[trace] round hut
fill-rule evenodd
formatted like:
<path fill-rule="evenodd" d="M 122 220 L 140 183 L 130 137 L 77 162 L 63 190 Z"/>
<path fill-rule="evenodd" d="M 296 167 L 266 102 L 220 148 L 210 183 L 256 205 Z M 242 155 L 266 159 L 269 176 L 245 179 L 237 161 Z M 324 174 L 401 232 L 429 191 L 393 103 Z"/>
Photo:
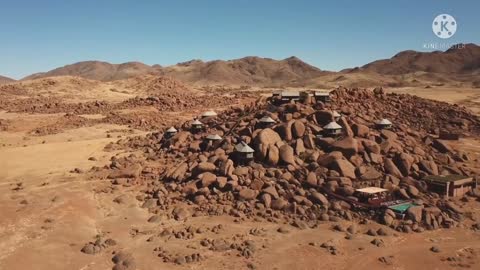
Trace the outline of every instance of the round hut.
<path fill-rule="evenodd" d="M 268 116 L 266 116 L 262 117 L 259 121 L 260 127 L 263 128 L 267 128 L 273 126 L 276 122 L 276 121 L 272 119 L 272 118 Z"/>
<path fill-rule="evenodd" d="M 328 137 L 335 137 L 340 135 L 342 130 L 342 128 L 338 123 L 334 122 L 330 122 L 330 123 L 326 125 L 323 127 L 324 135 Z"/>
<path fill-rule="evenodd" d="M 212 143 L 216 141 L 222 140 L 222 136 L 221 138 L 218 134 L 211 134 L 207 136 L 206 135 L 205 139 L 207 143 L 212 142 Z"/>
<path fill-rule="evenodd" d="M 170 138 L 177 134 L 178 131 L 173 126 L 171 127 L 165 131 L 165 135 L 163 135 L 167 138 Z"/>
<path fill-rule="evenodd" d="M 393 125 L 391 121 L 387 119 L 385 119 L 385 118 L 377 122 L 376 123 L 375 125 L 377 129 L 388 129 L 392 128 L 392 124 Z"/>
<path fill-rule="evenodd" d="M 197 119 L 195 119 L 191 124 L 191 132 L 193 133 L 197 133 L 202 131 L 203 130 L 203 126 L 204 126 L 202 122 L 201 122 Z"/>
<path fill-rule="evenodd" d="M 235 151 L 238 163 L 246 163 L 249 161 L 253 159 L 254 155 L 254 149 L 253 149 L 246 143 L 242 141 L 235 146 Z"/>

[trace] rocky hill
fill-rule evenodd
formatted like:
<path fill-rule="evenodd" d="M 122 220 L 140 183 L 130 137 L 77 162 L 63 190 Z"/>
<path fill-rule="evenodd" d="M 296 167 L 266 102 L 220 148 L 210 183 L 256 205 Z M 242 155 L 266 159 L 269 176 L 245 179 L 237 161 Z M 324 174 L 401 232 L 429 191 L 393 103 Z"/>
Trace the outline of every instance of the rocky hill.
<path fill-rule="evenodd" d="M 465 47 L 453 47 L 444 52 L 439 51 L 431 52 L 419 52 L 410 50 L 401 52 L 389 59 L 378 60 L 368 64 L 356 70 L 356 72 L 367 71 L 383 74 L 394 75 L 412 73 L 422 71 L 432 73 L 450 73 L 459 74 L 480 71 L 480 46 L 473 44 L 465 44 Z"/>
<path fill-rule="evenodd" d="M 15 80 L 4 76 L 0 76 L 0 84 L 4 84 L 8 83 L 15 82 Z"/>
<path fill-rule="evenodd" d="M 197 82 L 204 83 L 221 83 L 249 85 L 256 84 L 260 85 L 277 84 L 293 84 L 326 74 L 327 72 L 321 70 L 304 62 L 296 57 L 292 57 L 281 60 L 275 60 L 267 58 L 253 57 L 246 57 L 240 59 L 225 61 L 220 60 L 207 62 L 198 61 L 193 61 L 176 65 L 165 69 L 166 73 L 185 82 L 193 83 Z"/>
<path fill-rule="evenodd" d="M 110 81 L 128 78 L 146 74 L 161 75 L 168 75 L 187 83 L 197 83 L 208 84 L 212 83 L 227 84 L 245 84 L 249 85 L 256 84 L 284 84 L 293 83 L 309 79 L 326 73 L 319 69 L 310 65 L 295 57 L 291 57 L 283 60 L 275 60 L 267 58 L 253 57 L 246 57 L 240 59 L 225 61 L 220 60 L 205 62 L 197 60 L 182 63 L 164 68 L 158 65 L 150 66 L 141 63 L 135 62 L 120 64 L 111 64 L 106 62 L 92 61 L 81 62 L 69 65 L 46 72 L 34 74 L 26 77 L 24 79 L 32 79 L 56 76 L 77 76 L 89 79 L 104 81 Z"/>
<path fill-rule="evenodd" d="M 119 64 L 114 64 L 98 61 L 84 61 L 62 67 L 46 72 L 33 74 L 24 78 L 24 80 L 58 76 L 75 76 L 82 77 L 87 79 L 105 81 L 110 81 L 129 78 L 140 75 L 153 74 L 159 74 L 160 66 L 149 66 L 139 62 L 130 62 Z"/>
<path fill-rule="evenodd" d="M 180 220 L 194 215 L 229 215 L 248 218 L 261 217 L 268 219 L 279 218 L 282 214 L 294 226 L 304 228 L 319 221 L 337 221 L 341 219 L 368 218 L 403 232 L 420 232 L 426 229 L 449 228 L 457 226 L 462 219 L 462 212 L 453 202 L 443 199 L 427 188 L 424 178 L 429 175 L 447 175 L 454 174 L 468 176 L 478 175 L 478 167 L 468 154 L 463 155 L 446 141 L 438 139 L 440 132 L 462 132 L 462 136 L 477 136 L 480 126 L 479 119 L 463 108 L 445 103 L 432 101 L 408 95 L 386 94 L 379 88 L 373 90 L 338 88 L 332 92 L 331 104 L 290 103 L 277 106 L 259 101 L 254 105 L 225 111 L 216 117 L 201 119 L 205 130 L 192 133 L 191 121 L 174 125 L 180 131 L 171 138 L 159 132 L 108 145 L 107 149 L 123 148 L 143 153 L 144 157 L 128 157 L 115 159 L 107 170 L 110 179 L 126 177 L 145 185 L 144 207 L 155 213 L 160 209 L 173 209 L 173 216 Z M 392 210 L 371 208 L 377 213 L 359 211 L 355 190 L 367 186 L 382 187 L 397 200 L 413 200 L 414 205 L 407 210 L 405 220 L 397 220 Z M 325 136 L 324 126 L 334 120 L 333 109 L 342 114 L 338 122 L 342 134 L 335 138 Z M 190 201 L 194 210 L 180 215 L 176 209 L 179 201 Z M 374 123 L 383 117 L 393 121 L 393 128 L 378 130 Z M 242 149 L 250 149 L 254 156 L 246 162 L 237 151 L 239 143 L 243 143 Z M 272 126 L 265 128 L 259 121 L 264 115 L 276 120 Z M 203 139 L 210 134 L 218 134 L 223 138 L 216 142 L 208 142 Z"/>

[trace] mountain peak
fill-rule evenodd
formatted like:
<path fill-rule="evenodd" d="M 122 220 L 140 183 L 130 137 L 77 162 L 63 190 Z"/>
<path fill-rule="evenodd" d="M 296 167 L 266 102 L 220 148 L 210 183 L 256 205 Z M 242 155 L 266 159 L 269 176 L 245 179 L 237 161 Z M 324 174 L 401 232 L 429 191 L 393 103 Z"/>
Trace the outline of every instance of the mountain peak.
<path fill-rule="evenodd" d="M 295 56 L 290 56 L 290 57 L 283 59 L 286 61 L 301 61 L 304 62 L 302 60 Z"/>

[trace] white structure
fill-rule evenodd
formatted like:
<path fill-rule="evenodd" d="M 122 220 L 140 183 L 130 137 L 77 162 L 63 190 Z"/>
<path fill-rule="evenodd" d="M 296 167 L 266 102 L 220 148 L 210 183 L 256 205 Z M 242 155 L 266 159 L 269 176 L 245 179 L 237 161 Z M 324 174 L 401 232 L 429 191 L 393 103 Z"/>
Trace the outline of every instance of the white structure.
<path fill-rule="evenodd" d="M 337 111 L 334 110 L 332 113 L 333 117 L 335 121 L 339 121 L 341 117 L 341 113 L 340 115 Z"/>
<path fill-rule="evenodd" d="M 392 126 L 393 125 L 392 122 L 387 119 L 385 119 L 385 118 L 381 120 L 376 123 L 376 127 L 379 129 L 390 129 Z"/>
<path fill-rule="evenodd" d="M 259 122 L 266 123 L 276 123 L 276 121 L 272 119 L 272 118 L 268 116 L 266 116 L 262 117 L 259 121 Z"/>
<path fill-rule="evenodd" d="M 203 126 L 203 123 L 198 120 L 199 119 L 194 119 L 194 121 L 192 121 L 191 125 L 194 126 Z"/>
<path fill-rule="evenodd" d="M 217 115 L 217 113 L 215 111 L 211 110 L 204 112 L 201 116 L 202 118 L 211 117 L 216 117 Z"/>
<path fill-rule="evenodd" d="M 196 119 L 191 123 L 191 126 L 192 132 L 196 132 L 201 131 L 203 127 L 203 123 Z"/>
<path fill-rule="evenodd" d="M 338 124 L 335 122 L 330 122 L 330 123 L 326 125 L 323 127 L 324 131 L 324 134 L 327 136 L 336 136 L 341 134 L 342 127 Z"/>
<path fill-rule="evenodd" d="M 329 102 L 330 100 L 330 92 L 318 91 L 314 91 L 313 93 L 313 97 L 314 97 L 316 102 Z"/>
<path fill-rule="evenodd" d="M 280 94 L 281 101 L 285 102 L 296 101 L 300 100 L 300 92 L 298 91 L 282 91 Z"/>
<path fill-rule="evenodd" d="M 211 141 L 217 141 L 222 139 L 222 137 L 221 137 L 217 134 L 210 134 L 212 135 L 208 135 L 206 138 L 206 140 Z"/>
<path fill-rule="evenodd" d="M 279 97 L 281 94 L 282 90 L 274 90 L 272 93 L 272 97 Z"/>
<path fill-rule="evenodd" d="M 241 158 L 246 159 L 252 159 L 253 157 L 254 149 L 252 149 L 249 145 L 242 141 L 243 142 L 241 142 L 235 146 L 235 150 L 239 153 Z"/>
<path fill-rule="evenodd" d="M 169 138 L 173 136 L 178 132 L 177 129 L 176 130 L 173 126 L 171 127 L 170 128 L 166 130 L 165 135 L 168 139 Z"/>
<path fill-rule="evenodd" d="M 262 117 L 259 121 L 259 122 L 264 128 L 269 127 L 276 123 L 276 121 L 272 119 L 272 118 L 268 116 L 266 116 Z"/>
<path fill-rule="evenodd" d="M 358 192 L 369 194 L 372 194 L 384 192 L 388 192 L 388 190 L 383 188 L 375 187 L 366 187 L 364 188 L 356 189 L 357 193 Z"/>

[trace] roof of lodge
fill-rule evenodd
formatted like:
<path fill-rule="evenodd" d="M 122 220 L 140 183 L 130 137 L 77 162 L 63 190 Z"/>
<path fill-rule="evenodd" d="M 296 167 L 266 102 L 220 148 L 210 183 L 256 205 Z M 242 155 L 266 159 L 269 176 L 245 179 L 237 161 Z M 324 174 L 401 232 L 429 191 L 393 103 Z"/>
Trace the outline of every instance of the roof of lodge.
<path fill-rule="evenodd" d="M 466 179 L 471 178 L 471 177 L 460 175 L 430 175 L 423 178 L 425 181 L 434 182 L 451 182 Z"/>
<path fill-rule="evenodd" d="M 173 132 L 177 132 L 177 128 L 176 130 L 173 126 L 171 127 L 170 128 L 166 130 L 166 132 L 173 133 Z"/>
<path fill-rule="evenodd" d="M 208 135 L 206 138 L 210 140 L 220 140 L 223 138 L 221 137 L 217 134 L 210 134 L 212 135 Z"/>
<path fill-rule="evenodd" d="M 314 96 L 329 96 L 330 94 L 330 92 L 328 91 L 323 91 L 313 90 L 312 92 Z"/>
<path fill-rule="evenodd" d="M 356 191 L 363 193 L 372 194 L 384 192 L 386 192 L 389 190 L 377 187 L 367 187 L 365 188 L 357 189 Z"/>
<path fill-rule="evenodd" d="M 204 124 L 197 119 L 196 119 L 190 124 L 195 125 L 202 125 Z"/>
<path fill-rule="evenodd" d="M 252 153 L 254 152 L 254 148 L 253 150 L 249 145 L 242 141 L 243 142 L 241 142 L 235 146 L 235 148 L 237 152 L 246 153 Z"/>
<path fill-rule="evenodd" d="M 205 112 L 200 116 L 205 117 L 217 116 L 217 113 L 215 111 L 211 110 Z"/>
<path fill-rule="evenodd" d="M 392 122 L 389 120 L 384 118 L 384 119 L 381 120 L 376 123 L 379 125 L 392 125 Z"/>
<path fill-rule="evenodd" d="M 298 91 L 282 91 L 281 94 L 282 97 L 293 97 L 291 96 L 295 97 L 300 95 L 300 92 Z"/>
<path fill-rule="evenodd" d="M 323 129 L 341 129 L 342 127 L 338 124 L 335 122 L 330 122 L 330 123 L 324 126 Z"/>
<path fill-rule="evenodd" d="M 262 117 L 259 121 L 259 122 L 266 123 L 275 123 L 276 121 L 272 119 L 272 118 L 268 116 L 266 116 Z"/>

